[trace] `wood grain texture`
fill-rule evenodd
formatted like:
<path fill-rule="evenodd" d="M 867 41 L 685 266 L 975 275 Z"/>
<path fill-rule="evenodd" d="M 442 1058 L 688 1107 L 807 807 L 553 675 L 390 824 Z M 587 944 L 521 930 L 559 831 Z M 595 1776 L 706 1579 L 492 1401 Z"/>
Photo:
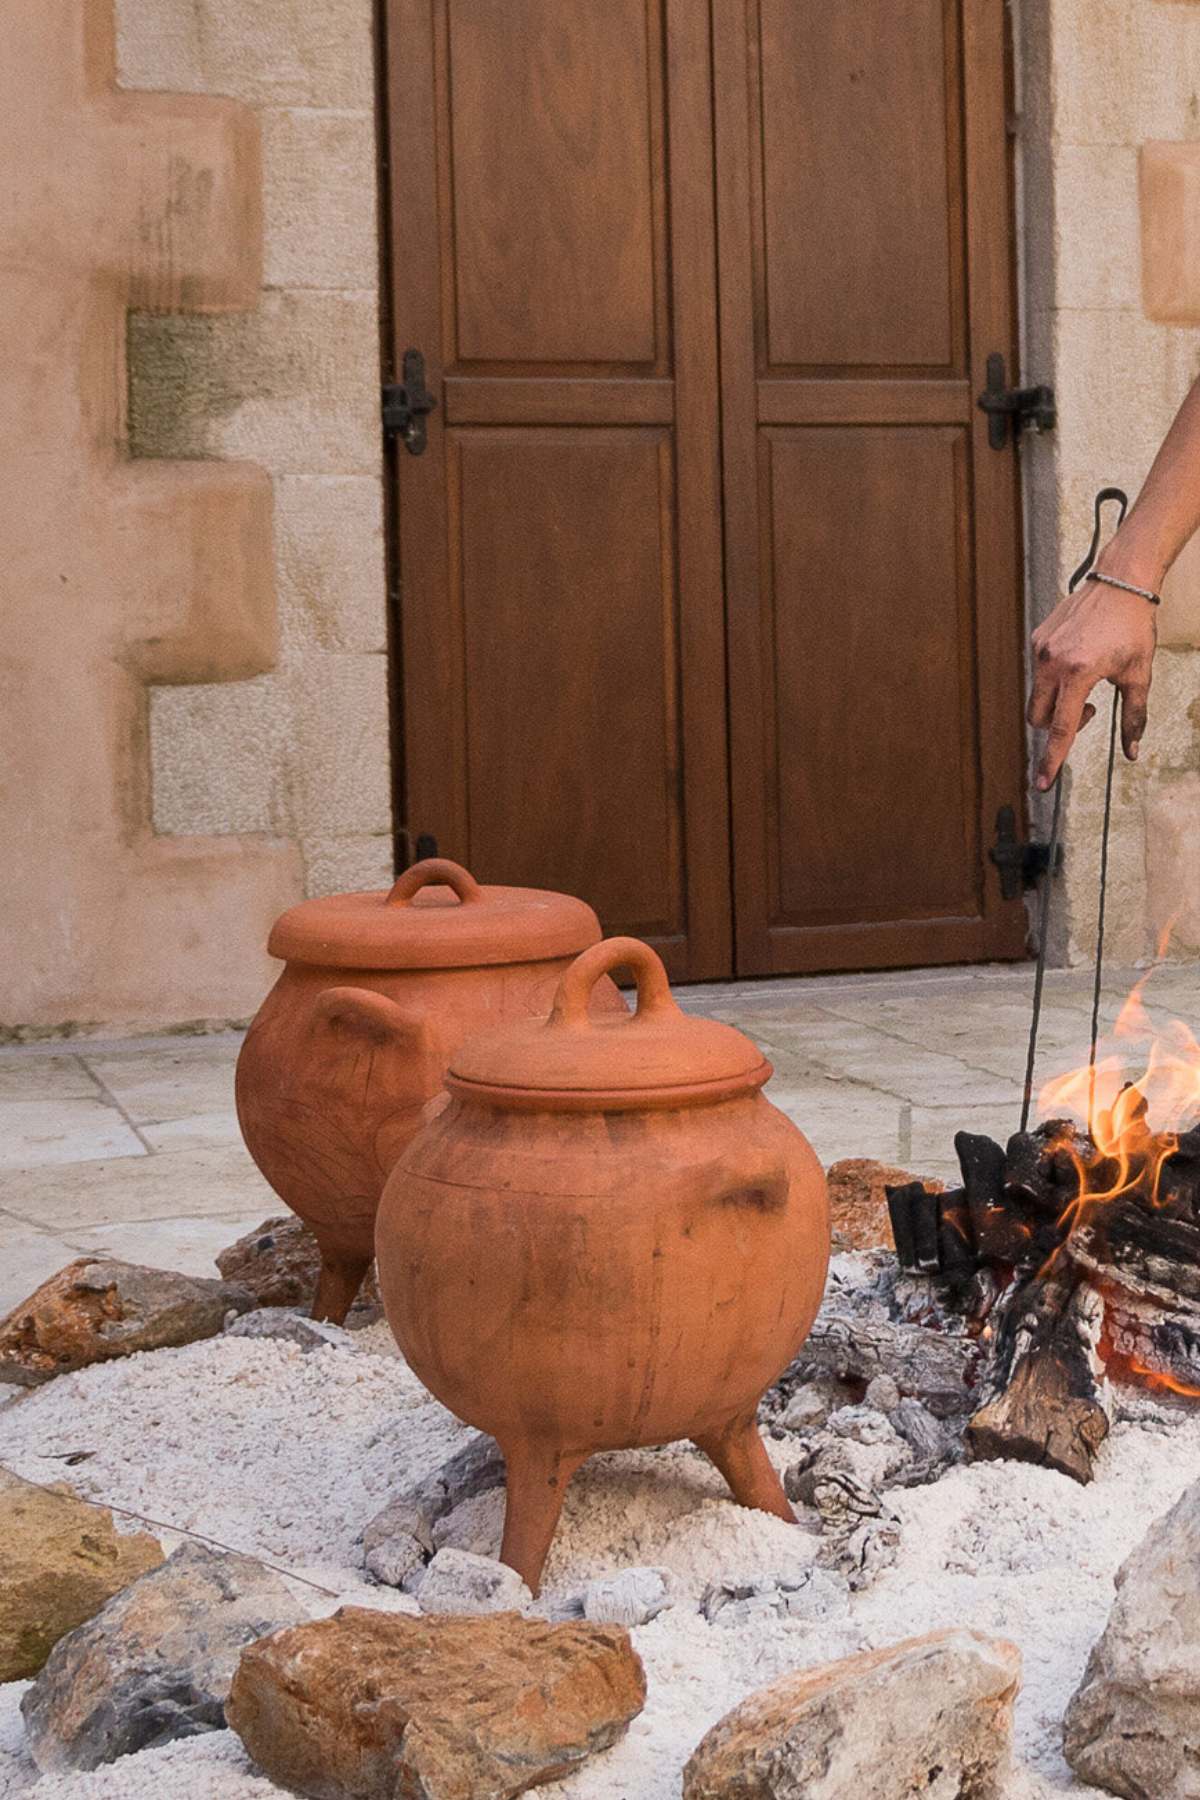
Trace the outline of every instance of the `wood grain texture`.
<path fill-rule="evenodd" d="M 677 977 L 728 973 L 731 945 L 710 58 L 707 18 L 688 0 L 618 0 L 602 9 L 578 0 L 389 0 L 387 30 L 393 173 L 393 356 L 421 347 L 436 400 L 425 456 L 395 455 L 394 497 L 399 519 L 404 824 L 499 878 L 591 894 L 607 928 L 651 936 Z"/>
<path fill-rule="evenodd" d="M 974 401 L 989 348 L 1013 357 L 1003 18 L 990 0 L 852 0 L 834 10 L 776 0 L 713 0 L 731 754 L 738 971 L 746 975 L 1020 955 L 1026 922 L 1020 902 L 1003 903 L 985 853 L 999 804 L 1021 805 L 1020 665 L 1012 657 L 1021 619 L 1014 454 L 991 452 Z"/>

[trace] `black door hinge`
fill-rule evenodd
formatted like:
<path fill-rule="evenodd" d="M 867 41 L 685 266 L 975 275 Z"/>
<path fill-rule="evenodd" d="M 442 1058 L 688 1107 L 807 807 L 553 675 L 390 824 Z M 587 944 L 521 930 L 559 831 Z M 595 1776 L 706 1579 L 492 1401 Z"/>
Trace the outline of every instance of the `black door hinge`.
<path fill-rule="evenodd" d="M 988 417 L 988 445 L 995 450 L 1003 450 L 1008 444 L 1010 421 L 1014 439 L 1026 425 L 1040 433 L 1054 429 L 1057 421 L 1055 391 L 1048 384 L 1013 389 L 1006 385 L 1005 357 L 997 351 L 988 356 L 986 367 L 986 386 L 976 404 Z"/>
<path fill-rule="evenodd" d="M 426 416 L 435 409 L 437 402 L 425 387 L 425 366 L 422 354 L 416 348 L 404 351 L 402 367 L 403 382 L 384 385 L 382 389 L 382 420 L 385 437 L 399 437 L 410 454 L 420 456 L 427 445 Z"/>
<path fill-rule="evenodd" d="M 1002 897 L 1006 900 L 1015 899 L 1025 890 L 1034 888 L 1050 866 L 1050 847 L 1048 843 L 1018 838 L 1015 812 L 1012 806 L 1004 805 L 997 812 L 995 839 L 988 856 L 999 872 Z M 1056 875 L 1062 870 L 1063 850 L 1059 844 L 1054 870 Z"/>

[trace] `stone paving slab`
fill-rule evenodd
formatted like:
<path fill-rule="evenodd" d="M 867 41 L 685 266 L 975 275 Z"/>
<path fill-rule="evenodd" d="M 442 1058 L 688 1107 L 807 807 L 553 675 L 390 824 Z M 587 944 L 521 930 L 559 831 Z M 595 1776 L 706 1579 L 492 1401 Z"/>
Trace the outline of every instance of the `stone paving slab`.
<path fill-rule="evenodd" d="M 215 1250 L 282 1208 L 239 1142 L 233 1103 L 233 1074 L 242 1034 L 82 1040 L 0 1048 L 0 1314 L 71 1257 L 102 1252 L 197 1274 L 212 1273 Z M 768 1093 L 806 1131 L 824 1163 L 849 1155 L 871 1156 L 944 1179 L 954 1176 L 953 1135 L 964 1128 L 1004 1137 L 1018 1124 L 1032 977 L 1028 964 L 703 985 L 675 990 L 685 1009 L 737 1023 L 758 1041 L 777 1069 Z M 1086 1060 L 1093 977 L 1087 969 L 1048 972 L 1039 1080 Z M 1146 986 L 1146 1008 L 1159 1029 L 1176 1015 L 1200 1028 L 1200 967 L 1171 965 L 1155 970 Z M 1111 1026 L 1139 972 L 1113 968 L 1104 981 L 1102 1018 Z"/>

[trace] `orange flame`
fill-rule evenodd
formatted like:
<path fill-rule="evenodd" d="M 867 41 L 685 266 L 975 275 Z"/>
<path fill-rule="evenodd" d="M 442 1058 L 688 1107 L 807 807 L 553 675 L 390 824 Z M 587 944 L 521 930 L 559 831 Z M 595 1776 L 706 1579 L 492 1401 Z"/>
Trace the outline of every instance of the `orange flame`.
<path fill-rule="evenodd" d="M 1158 1206 L 1163 1165 L 1178 1146 L 1179 1134 L 1200 1118 L 1200 1043 L 1181 1019 L 1157 1028 L 1145 1004 L 1144 992 L 1153 968 L 1133 987 L 1112 1029 L 1098 1044 L 1094 1068 L 1086 1063 L 1046 1082 L 1039 1093 L 1038 1108 L 1041 1119 L 1068 1118 L 1087 1128 L 1103 1159 L 1097 1167 L 1088 1168 L 1068 1141 L 1063 1146 L 1076 1162 L 1080 1196 L 1067 1210 L 1062 1223 L 1070 1229 L 1095 1208 L 1135 1189 Z M 1158 961 L 1164 958 L 1171 929 L 1168 925 L 1158 946 Z"/>
<path fill-rule="evenodd" d="M 1163 1390 L 1188 1398 L 1200 1398 L 1200 1386 L 1191 1385 L 1169 1374 L 1154 1370 L 1135 1358 L 1130 1358 L 1127 1366 L 1130 1375 L 1135 1377 L 1144 1385 L 1152 1389 Z"/>

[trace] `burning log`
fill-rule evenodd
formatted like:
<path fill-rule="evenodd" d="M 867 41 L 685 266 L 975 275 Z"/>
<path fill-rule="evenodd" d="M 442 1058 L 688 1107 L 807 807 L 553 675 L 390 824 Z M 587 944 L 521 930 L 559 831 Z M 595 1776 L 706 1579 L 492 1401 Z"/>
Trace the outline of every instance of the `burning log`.
<path fill-rule="evenodd" d="M 1096 1289 L 1070 1271 L 1014 1280 L 1015 1293 L 1001 1304 L 1003 1317 L 996 1336 L 992 1369 L 993 1391 L 967 1424 L 967 1438 L 977 1458 L 1014 1458 L 1054 1468 L 1085 1484 L 1091 1480 L 1094 1458 L 1110 1427 L 1110 1412 L 1104 1368 L 1098 1348 L 1104 1321 L 1104 1300 Z"/>

